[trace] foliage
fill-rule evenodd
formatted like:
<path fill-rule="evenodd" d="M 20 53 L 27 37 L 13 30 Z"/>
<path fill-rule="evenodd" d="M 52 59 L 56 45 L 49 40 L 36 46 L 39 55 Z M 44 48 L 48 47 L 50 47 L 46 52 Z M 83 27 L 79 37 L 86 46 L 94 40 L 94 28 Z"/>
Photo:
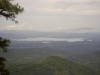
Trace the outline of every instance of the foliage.
<path fill-rule="evenodd" d="M 24 10 L 24 8 L 18 5 L 20 4 L 16 3 L 16 4 L 11 3 L 15 0 L 0 0 L 0 15 L 1 15 L 5 17 L 7 18 L 5 19 L 11 19 L 9 20 L 14 21 L 17 23 L 17 20 L 16 22 L 15 20 L 16 16 L 23 12 Z"/>
<path fill-rule="evenodd" d="M 16 16 L 23 12 L 24 10 L 21 6 L 20 7 L 18 3 L 14 4 L 13 5 L 13 0 L 0 0 L 0 18 L 1 16 L 6 17 L 7 21 L 9 18 L 10 20 L 15 22 L 16 23 L 18 22 L 15 20 Z M 1 57 L 0 58 L 0 75 L 9 75 L 10 74 L 8 69 L 6 69 L 5 62 L 5 58 Z M 6 39 L 4 39 L 0 37 L 0 49 L 3 49 L 3 51 L 6 51 L 8 46 L 9 46 L 10 41 Z"/>
<path fill-rule="evenodd" d="M 8 46 L 9 46 L 10 42 L 11 41 L 7 39 L 3 39 L 1 36 L 0 38 L 0 49 L 4 49 L 2 50 L 6 51 Z"/>
<path fill-rule="evenodd" d="M 30 64 L 26 63 L 28 64 L 17 65 L 11 69 L 12 71 L 12 75 L 14 74 L 15 75 L 98 75 L 98 73 L 86 66 L 74 63 L 67 60 L 63 58 L 56 56 L 51 56 L 49 57 L 45 58 L 47 59 L 43 59 L 34 63 L 28 63 Z"/>
<path fill-rule="evenodd" d="M 6 68 L 5 63 L 6 59 L 4 57 L 0 57 L 0 75 L 10 75 L 10 73 L 8 69 Z"/>
<path fill-rule="evenodd" d="M 6 59 L 4 57 L 0 57 L 0 75 L 9 75 L 10 74 L 8 69 L 6 67 L 5 63 Z M 9 46 L 10 42 L 8 39 L 4 39 L 0 37 L 0 49 L 4 50 L 2 51 L 7 51 L 7 47 Z"/>

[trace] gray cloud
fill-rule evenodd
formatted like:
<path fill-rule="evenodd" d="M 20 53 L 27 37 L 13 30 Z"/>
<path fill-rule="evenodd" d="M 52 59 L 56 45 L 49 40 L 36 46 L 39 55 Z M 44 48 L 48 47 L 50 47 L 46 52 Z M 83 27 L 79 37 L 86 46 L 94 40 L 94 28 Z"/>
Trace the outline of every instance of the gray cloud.
<path fill-rule="evenodd" d="M 55 13 L 60 15 L 61 14 L 74 14 L 89 15 L 99 15 L 100 11 L 100 1 L 98 0 L 31 0 L 29 1 L 25 0 L 27 1 L 20 0 L 22 1 L 18 1 L 25 7 L 26 11 L 30 11 L 28 12 L 33 13 L 35 12 L 39 14 L 36 15 L 40 14 L 44 14 L 42 13 L 47 14 L 55 14 Z"/>
<path fill-rule="evenodd" d="M 83 31 L 90 30 L 94 30 L 96 28 L 91 28 L 86 27 L 82 28 L 72 29 L 75 31 Z"/>
<path fill-rule="evenodd" d="M 19 15 L 17 19 L 18 19 L 19 23 L 21 24 L 18 25 L 18 26 L 13 23 L 10 21 L 8 21 L 4 20 L 4 18 L 0 20 L 1 21 L 0 28 L 3 29 L 8 30 L 6 29 L 12 30 L 10 29 L 20 30 L 18 29 L 23 30 L 32 29 L 40 31 L 71 31 L 69 30 L 78 31 L 100 31 L 100 0 L 28 0 L 30 1 L 26 0 L 14 0 L 17 2 L 22 6 L 25 8 L 25 12 L 23 14 Z M 19 25 L 27 22 L 27 25 L 22 26 L 22 25 L 20 26 Z"/>

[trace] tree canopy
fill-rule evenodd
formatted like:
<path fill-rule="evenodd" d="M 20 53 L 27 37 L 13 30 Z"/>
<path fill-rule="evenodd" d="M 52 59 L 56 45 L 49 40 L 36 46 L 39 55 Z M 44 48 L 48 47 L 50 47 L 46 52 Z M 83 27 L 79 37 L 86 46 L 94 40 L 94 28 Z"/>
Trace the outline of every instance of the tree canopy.
<path fill-rule="evenodd" d="M 3 49 L 5 51 L 9 45 L 10 44 L 10 40 L 6 39 L 4 39 L 0 37 L 0 49 Z"/>
<path fill-rule="evenodd" d="M 17 15 L 18 15 L 24 11 L 24 8 L 19 5 L 17 2 L 15 5 L 13 1 L 15 0 L 0 0 L 0 17 L 3 16 L 7 19 L 10 19 L 12 21 L 17 22 L 15 19 Z"/>
<path fill-rule="evenodd" d="M 5 63 L 6 59 L 4 57 L 0 57 L 0 75 L 10 75 L 10 73 L 8 69 L 6 67 Z M 10 42 L 8 39 L 4 39 L 0 37 L 0 50 L 6 51 L 7 47 L 9 46 Z"/>
<path fill-rule="evenodd" d="M 23 12 L 24 10 L 24 8 L 20 6 L 19 5 L 18 3 L 14 4 L 13 1 L 15 0 L 0 0 L 0 18 L 2 16 L 6 18 L 8 21 L 8 19 L 15 22 L 16 23 L 18 22 L 15 20 L 16 16 Z M 10 75 L 10 73 L 8 69 L 6 67 L 5 63 L 6 59 L 4 57 L 0 57 L 0 75 Z M 5 38 L 0 37 L 0 52 L 1 50 L 6 51 L 7 47 L 9 46 L 10 42 L 8 39 L 3 39 Z"/>

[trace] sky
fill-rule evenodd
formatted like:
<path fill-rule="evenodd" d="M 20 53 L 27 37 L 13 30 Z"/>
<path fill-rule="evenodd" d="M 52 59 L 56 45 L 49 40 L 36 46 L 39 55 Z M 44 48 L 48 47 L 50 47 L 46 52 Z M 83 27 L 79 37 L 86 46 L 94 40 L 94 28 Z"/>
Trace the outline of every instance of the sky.
<path fill-rule="evenodd" d="M 20 23 L 16 24 L 13 22 L 9 20 L 7 21 L 5 18 L 1 17 L 0 22 L 0 30 L 32 30 L 46 32 L 100 32 L 100 4 L 100 0 L 15 0 L 15 4 L 17 2 L 23 7 L 24 7 L 25 12 L 17 16 L 17 18 L 16 18 L 19 22 Z"/>

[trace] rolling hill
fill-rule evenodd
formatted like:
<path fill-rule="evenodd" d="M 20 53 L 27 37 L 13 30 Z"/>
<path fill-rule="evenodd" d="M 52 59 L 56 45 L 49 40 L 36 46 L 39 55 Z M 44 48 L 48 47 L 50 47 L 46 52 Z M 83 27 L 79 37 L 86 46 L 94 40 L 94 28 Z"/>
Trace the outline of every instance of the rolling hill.
<path fill-rule="evenodd" d="M 37 61 L 33 63 L 26 64 L 22 64 L 14 66 L 12 66 L 11 71 L 11 75 L 100 75 L 97 73 L 92 69 L 90 69 L 90 68 L 83 65 L 77 64 L 69 61 L 63 58 L 56 56 L 51 56 L 49 57 L 48 57 L 44 59 Z"/>

